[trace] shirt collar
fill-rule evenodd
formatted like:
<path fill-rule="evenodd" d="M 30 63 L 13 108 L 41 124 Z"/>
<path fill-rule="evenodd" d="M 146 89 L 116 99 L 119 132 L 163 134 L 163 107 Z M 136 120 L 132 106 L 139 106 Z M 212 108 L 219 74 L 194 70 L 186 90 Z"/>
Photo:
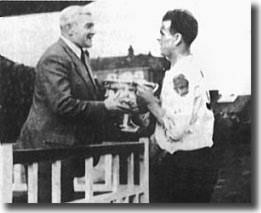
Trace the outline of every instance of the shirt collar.
<path fill-rule="evenodd" d="M 81 59 L 81 50 L 78 46 L 68 39 L 63 36 L 61 36 L 61 38 L 68 46 L 76 55 L 77 57 Z"/>
<path fill-rule="evenodd" d="M 171 66 L 169 70 L 166 71 L 174 71 L 178 68 L 183 66 L 185 64 L 189 62 L 187 61 L 191 61 L 193 59 L 193 55 L 191 54 L 188 55 L 178 59 L 176 63 L 172 66 Z"/>

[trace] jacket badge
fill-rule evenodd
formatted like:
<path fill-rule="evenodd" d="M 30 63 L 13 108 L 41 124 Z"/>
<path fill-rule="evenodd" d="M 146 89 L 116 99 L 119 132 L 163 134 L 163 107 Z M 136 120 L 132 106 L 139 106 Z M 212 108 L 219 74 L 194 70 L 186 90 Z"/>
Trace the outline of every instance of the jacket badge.
<path fill-rule="evenodd" d="M 181 96 L 183 97 L 184 96 L 189 93 L 189 82 L 183 74 L 178 74 L 180 75 L 175 76 L 173 79 L 174 90 Z"/>

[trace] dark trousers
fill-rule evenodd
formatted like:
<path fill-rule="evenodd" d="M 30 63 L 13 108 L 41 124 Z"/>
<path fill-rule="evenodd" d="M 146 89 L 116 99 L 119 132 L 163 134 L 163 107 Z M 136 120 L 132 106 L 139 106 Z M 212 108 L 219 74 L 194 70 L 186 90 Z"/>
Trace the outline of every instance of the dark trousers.
<path fill-rule="evenodd" d="M 179 151 L 173 154 L 168 154 L 156 146 L 151 151 L 152 155 L 150 161 L 150 203 L 184 203 L 188 202 L 192 203 L 205 202 L 210 202 L 212 192 L 217 179 L 217 170 L 214 165 L 214 158 L 210 148 L 205 148 L 193 151 Z"/>

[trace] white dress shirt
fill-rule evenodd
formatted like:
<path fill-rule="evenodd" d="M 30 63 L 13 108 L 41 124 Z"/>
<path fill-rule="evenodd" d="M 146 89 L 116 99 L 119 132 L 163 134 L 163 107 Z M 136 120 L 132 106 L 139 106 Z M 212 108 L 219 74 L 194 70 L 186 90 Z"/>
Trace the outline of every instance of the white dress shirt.
<path fill-rule="evenodd" d="M 68 46 L 76 55 L 80 60 L 81 58 L 81 48 L 76 45 L 71 41 L 63 36 L 61 36 L 61 38 Z"/>
<path fill-rule="evenodd" d="M 210 147 L 214 144 L 212 139 L 213 133 L 214 119 L 213 112 L 207 108 L 206 104 L 210 101 L 208 91 L 205 87 L 204 78 L 203 74 L 199 66 L 195 61 L 192 55 L 189 55 L 179 60 L 170 70 L 166 72 L 163 82 L 163 85 L 161 95 L 161 106 L 165 112 L 163 119 L 163 125 L 158 124 L 157 122 L 154 136 L 159 146 L 163 149 L 172 154 L 179 150 L 194 150 L 206 147 Z"/>
<path fill-rule="evenodd" d="M 79 47 L 71 41 L 63 36 L 61 34 L 61 38 L 75 54 L 81 61 L 81 57 L 82 51 L 80 47 Z M 93 83 L 94 87 L 96 87 L 96 82 L 97 76 L 95 75 L 94 74 L 90 65 L 89 58 L 86 57 L 86 55 L 84 56 L 85 60 L 85 66 L 87 66 L 87 71 L 90 76 L 91 80 Z M 82 47 L 83 51 L 87 51 L 87 49 Z"/>

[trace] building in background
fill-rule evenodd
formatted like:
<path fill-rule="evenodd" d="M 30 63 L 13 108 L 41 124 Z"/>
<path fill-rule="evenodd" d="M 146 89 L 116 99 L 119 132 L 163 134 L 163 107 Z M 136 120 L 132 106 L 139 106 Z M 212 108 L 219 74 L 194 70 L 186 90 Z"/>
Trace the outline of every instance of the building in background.
<path fill-rule="evenodd" d="M 116 79 L 122 79 L 126 78 L 137 79 L 143 79 L 148 81 L 155 82 L 160 84 L 166 69 L 170 68 L 169 67 L 169 62 L 165 59 L 161 57 L 155 57 L 150 53 L 146 54 L 148 55 L 142 54 L 135 55 L 135 51 L 131 45 L 129 46 L 128 53 L 124 56 L 110 57 L 96 58 L 91 60 L 91 64 L 94 71 L 98 77 L 98 78 L 102 80 L 115 78 Z"/>

